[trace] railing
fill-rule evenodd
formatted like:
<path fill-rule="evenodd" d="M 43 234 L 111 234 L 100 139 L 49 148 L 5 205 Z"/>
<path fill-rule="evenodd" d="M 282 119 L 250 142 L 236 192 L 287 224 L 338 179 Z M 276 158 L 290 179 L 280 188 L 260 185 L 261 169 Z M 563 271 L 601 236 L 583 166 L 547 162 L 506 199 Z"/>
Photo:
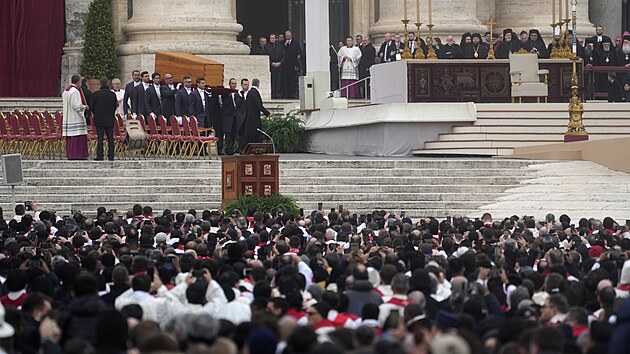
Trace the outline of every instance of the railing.
<path fill-rule="evenodd" d="M 586 90 L 585 95 L 586 99 L 594 100 L 595 99 L 607 99 L 608 93 L 605 87 L 608 82 L 607 73 L 611 72 L 620 73 L 626 73 L 627 77 L 630 73 L 630 67 L 616 66 L 586 66 L 583 68 L 585 81 L 584 86 Z M 621 75 L 618 75 L 616 79 L 622 81 Z"/>
<path fill-rule="evenodd" d="M 366 104 L 370 101 L 370 81 L 371 77 L 369 76 L 362 79 L 340 88 L 334 91 L 335 93 L 335 97 L 341 96 L 350 99 L 363 99 Z M 357 87 L 364 90 L 359 92 L 359 97 L 349 97 L 350 88 Z M 343 94 L 345 89 L 345 96 Z"/>

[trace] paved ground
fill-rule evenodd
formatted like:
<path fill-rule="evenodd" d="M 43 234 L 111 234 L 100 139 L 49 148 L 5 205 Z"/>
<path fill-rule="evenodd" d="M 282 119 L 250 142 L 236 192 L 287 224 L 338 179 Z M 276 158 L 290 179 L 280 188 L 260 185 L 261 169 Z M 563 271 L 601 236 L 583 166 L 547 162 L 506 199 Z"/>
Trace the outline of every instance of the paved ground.
<path fill-rule="evenodd" d="M 618 223 L 630 218 L 630 174 L 614 171 L 589 161 L 570 161 L 531 165 L 526 172 L 532 177 L 521 182 L 521 186 L 506 190 L 503 196 L 498 198 L 497 202 L 480 208 L 473 216 L 477 216 L 486 211 L 492 213 L 495 218 L 513 215 L 532 215 L 538 218 L 543 218 L 547 212 L 554 213 L 557 217 L 563 213 L 569 215 L 576 224 L 578 219 L 584 217 L 591 217 L 602 218 L 606 216 L 613 217 Z"/>

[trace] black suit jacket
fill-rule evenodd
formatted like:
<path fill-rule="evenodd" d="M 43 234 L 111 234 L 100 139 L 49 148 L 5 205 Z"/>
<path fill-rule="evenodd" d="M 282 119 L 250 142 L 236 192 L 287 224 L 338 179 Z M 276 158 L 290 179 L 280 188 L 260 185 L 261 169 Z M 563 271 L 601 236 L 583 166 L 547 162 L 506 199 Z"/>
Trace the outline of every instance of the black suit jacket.
<path fill-rule="evenodd" d="M 245 103 L 246 107 L 245 135 L 246 136 L 255 136 L 257 133 L 257 129 L 262 129 L 262 123 L 260 117 L 261 112 L 266 116 L 270 116 L 270 113 L 263 105 L 262 99 L 259 92 L 256 88 L 252 87 L 249 91 L 247 95 Z"/>
<path fill-rule="evenodd" d="M 169 117 L 172 115 L 176 115 L 175 102 L 175 94 L 179 91 L 174 87 L 172 90 L 168 85 L 164 85 L 160 87 L 162 106 L 162 113 L 165 117 Z"/>
<path fill-rule="evenodd" d="M 237 121 L 237 110 L 241 107 L 245 105 L 245 102 L 238 92 L 233 93 L 225 94 L 221 96 L 223 104 L 222 111 L 222 127 L 224 133 L 232 133 L 232 128 L 233 122 Z"/>
<path fill-rule="evenodd" d="M 145 108 L 148 113 L 152 113 L 158 116 L 162 115 L 162 108 L 160 99 L 157 94 L 155 86 L 152 83 L 145 92 Z M 169 117 L 170 119 L 170 116 L 167 117 L 167 121 Z"/>
<path fill-rule="evenodd" d="M 129 98 L 130 100 L 131 98 L 131 103 L 133 107 L 134 95 L 134 91 L 135 87 L 133 81 L 128 83 L 125 87 L 125 91 L 123 101 L 123 111 L 125 115 L 129 112 L 133 112 L 133 110 L 128 105 Z"/>
<path fill-rule="evenodd" d="M 379 50 L 378 54 L 381 59 L 381 62 L 395 61 L 396 59 L 396 46 L 394 41 L 393 40 L 391 41 L 382 43 L 382 44 Z M 387 46 L 387 51 L 386 49 Z"/>
<path fill-rule="evenodd" d="M 295 73 L 299 72 L 299 57 L 302 52 L 300 47 L 298 43 L 293 39 L 289 45 L 285 43 L 284 47 L 285 51 L 285 60 L 282 66 L 284 72 L 295 72 Z"/>
<path fill-rule="evenodd" d="M 93 93 L 89 104 L 94 115 L 94 125 L 100 127 L 113 127 L 115 122 L 115 113 L 117 106 L 117 101 L 116 94 L 109 89 L 108 87 L 104 86 L 100 90 Z"/>
<path fill-rule="evenodd" d="M 175 94 L 175 110 L 177 116 L 185 116 L 189 117 L 194 115 L 194 110 L 192 98 L 188 93 L 183 85 Z"/>
<path fill-rule="evenodd" d="M 359 78 L 362 79 L 370 75 L 369 69 L 375 62 L 376 55 L 376 51 L 372 44 L 369 43 L 365 46 L 361 46 L 360 48 L 362 55 L 359 64 Z"/>
<path fill-rule="evenodd" d="M 205 109 L 202 101 L 201 96 L 198 89 L 194 89 L 190 96 L 193 104 L 193 111 L 196 118 L 200 127 L 211 127 L 210 114 L 212 108 L 212 100 L 208 93 L 204 91 L 203 93 L 205 100 Z"/>
<path fill-rule="evenodd" d="M 608 93 L 608 101 L 611 102 L 623 102 L 623 86 L 619 80 L 617 79 L 616 79 L 611 82 L 609 80 L 607 89 Z"/>
<path fill-rule="evenodd" d="M 145 103 L 145 93 L 144 84 L 142 83 L 138 85 L 133 89 L 132 104 L 132 112 L 139 115 L 141 114 L 146 118 L 149 113 L 147 110 Z"/>

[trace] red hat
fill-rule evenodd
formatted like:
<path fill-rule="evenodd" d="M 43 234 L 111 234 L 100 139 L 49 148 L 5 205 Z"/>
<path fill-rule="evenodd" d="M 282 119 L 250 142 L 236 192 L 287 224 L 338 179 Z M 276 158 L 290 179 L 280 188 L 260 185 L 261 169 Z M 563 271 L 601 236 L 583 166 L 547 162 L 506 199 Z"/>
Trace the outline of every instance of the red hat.
<path fill-rule="evenodd" d="M 603 253 L 604 249 L 600 246 L 594 246 L 590 248 L 588 253 L 590 257 L 595 258 L 597 258 Z"/>

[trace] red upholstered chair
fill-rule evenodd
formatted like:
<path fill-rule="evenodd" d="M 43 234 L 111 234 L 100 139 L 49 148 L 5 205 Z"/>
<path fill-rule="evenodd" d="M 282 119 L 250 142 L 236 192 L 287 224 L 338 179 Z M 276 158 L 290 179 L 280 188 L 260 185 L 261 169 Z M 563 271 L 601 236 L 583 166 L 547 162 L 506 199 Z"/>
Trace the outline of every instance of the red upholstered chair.
<path fill-rule="evenodd" d="M 197 158 L 199 159 L 204 151 L 205 153 L 205 147 L 208 147 L 208 152 L 203 156 L 210 156 L 212 152 L 212 147 L 214 147 L 215 156 L 218 160 L 218 150 L 217 145 L 218 139 L 214 135 L 214 129 L 210 128 L 205 129 L 209 134 L 209 136 L 201 136 L 196 117 L 192 116 L 190 118 L 190 125 L 191 131 L 197 152 Z"/>
<path fill-rule="evenodd" d="M 19 112 L 17 116 L 18 123 L 20 132 L 20 136 L 22 140 L 21 150 L 20 152 L 27 158 L 32 158 L 35 150 L 38 148 L 37 146 L 39 142 L 37 137 L 32 133 L 30 128 L 29 119 L 26 113 Z"/>
<path fill-rule="evenodd" d="M 63 138 L 62 135 L 61 126 L 58 126 L 53 115 L 50 112 L 46 111 L 43 114 L 45 122 L 46 130 L 48 135 L 56 138 L 51 141 L 51 154 L 52 158 L 56 158 L 58 156 L 56 155 L 63 156 L 62 145 Z"/>
<path fill-rule="evenodd" d="M 7 152 L 14 153 L 21 152 L 22 147 L 25 143 L 19 127 L 17 116 L 15 113 L 8 112 L 6 117 L 7 121 L 8 132 L 10 139 L 10 143 Z"/>
<path fill-rule="evenodd" d="M 182 129 L 183 131 L 182 135 L 184 142 L 185 140 L 186 149 L 181 156 L 186 158 L 191 159 L 194 151 L 194 143 L 195 145 L 194 137 L 191 131 L 190 124 L 190 118 L 186 117 L 187 116 L 182 116 Z"/>
<path fill-rule="evenodd" d="M 170 143 L 170 150 L 166 153 L 170 157 L 174 157 L 177 153 L 179 147 L 179 152 L 178 157 L 181 157 L 182 153 L 186 146 L 186 141 L 180 130 L 179 124 L 176 116 L 172 115 L 169 118 L 171 134 L 168 135 L 168 139 Z"/>
<path fill-rule="evenodd" d="M 167 155 L 171 145 L 172 145 L 172 142 L 169 138 L 169 127 L 167 126 L 165 118 L 163 116 L 159 116 L 156 123 L 157 123 L 159 127 L 158 138 L 158 145 L 156 153 L 156 157 L 159 156 L 169 157 Z M 151 119 L 148 120 L 151 121 Z"/>
<path fill-rule="evenodd" d="M 31 134 L 35 140 L 35 143 L 33 147 L 33 156 L 37 153 L 39 159 L 43 158 L 44 154 L 45 154 L 50 158 L 52 154 L 50 150 L 51 148 L 51 144 L 56 140 L 56 136 L 50 135 L 42 129 L 42 125 L 43 115 L 36 111 L 28 117 Z"/>
<path fill-rule="evenodd" d="M 12 136 L 9 134 L 7 125 L 7 121 L 4 114 L 0 111 L 0 154 L 3 154 L 8 153 L 8 147 L 9 147 L 12 140 Z"/>
<path fill-rule="evenodd" d="M 159 143 L 159 138 L 158 129 L 156 123 L 154 119 L 149 119 L 147 122 L 142 115 L 138 115 L 137 119 L 139 120 L 144 128 L 144 122 L 146 122 L 147 131 L 148 143 L 147 149 L 145 154 L 148 158 L 151 154 L 155 154 L 155 150 L 156 150 Z"/>

